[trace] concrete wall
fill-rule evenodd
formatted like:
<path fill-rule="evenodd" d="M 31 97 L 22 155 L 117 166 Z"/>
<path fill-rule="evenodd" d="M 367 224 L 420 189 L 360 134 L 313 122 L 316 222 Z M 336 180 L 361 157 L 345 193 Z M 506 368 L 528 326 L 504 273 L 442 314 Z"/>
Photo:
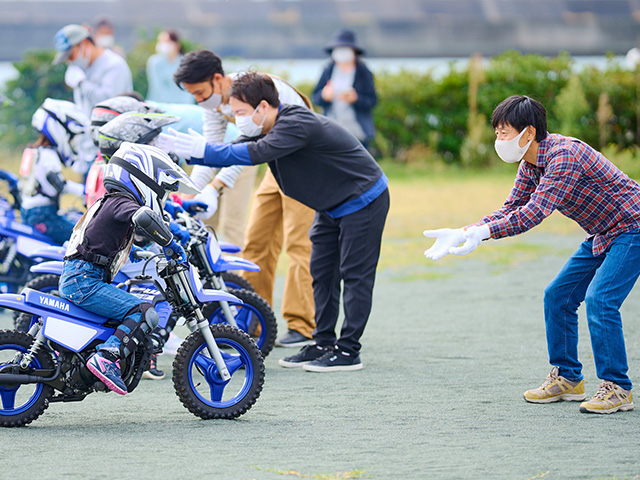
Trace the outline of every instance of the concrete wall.
<path fill-rule="evenodd" d="M 152 35 L 156 28 L 167 27 L 177 28 L 184 36 L 202 44 L 223 56 L 237 55 L 249 58 L 310 58 L 323 56 L 322 48 L 336 29 L 344 26 L 354 29 L 369 56 L 382 57 L 467 56 L 475 52 L 491 55 L 510 49 L 554 55 L 563 50 L 576 55 L 602 55 L 609 51 L 621 55 L 640 41 L 640 0 L 297 0 L 160 0 L 60 1 L 0 0 L 0 60 L 17 60 L 28 48 L 52 48 L 53 34 L 66 23 L 93 23 L 98 16 L 107 15 L 117 26 L 117 41 L 127 49 L 133 46 L 141 31 Z"/>

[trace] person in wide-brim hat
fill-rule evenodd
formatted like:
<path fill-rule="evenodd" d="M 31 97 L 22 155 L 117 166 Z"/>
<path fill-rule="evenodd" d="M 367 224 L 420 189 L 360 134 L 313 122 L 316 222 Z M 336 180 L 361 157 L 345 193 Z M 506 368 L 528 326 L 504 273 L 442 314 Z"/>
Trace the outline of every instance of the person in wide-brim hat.
<path fill-rule="evenodd" d="M 356 55 L 361 55 L 365 53 L 364 49 L 357 45 L 356 41 L 355 34 L 352 30 L 346 29 L 341 29 L 334 33 L 333 37 L 329 43 L 325 48 L 326 53 L 331 53 L 334 48 L 339 47 L 351 47 L 355 51 Z"/>
<path fill-rule="evenodd" d="M 324 49 L 332 58 L 325 67 L 312 95 L 314 104 L 322 107 L 323 113 L 333 119 L 355 136 L 366 146 L 375 135 L 372 111 L 377 102 L 373 75 L 359 56 L 364 53 L 364 49 L 357 45 L 354 31 L 346 29 L 341 29 L 335 32 L 331 40 Z"/>

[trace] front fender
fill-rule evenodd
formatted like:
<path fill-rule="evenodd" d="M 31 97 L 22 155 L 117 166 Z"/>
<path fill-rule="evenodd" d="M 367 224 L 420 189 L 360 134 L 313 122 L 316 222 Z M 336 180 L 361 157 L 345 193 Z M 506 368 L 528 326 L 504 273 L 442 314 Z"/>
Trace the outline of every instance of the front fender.
<path fill-rule="evenodd" d="M 31 252 L 28 256 L 30 258 L 44 258 L 57 261 L 62 261 L 66 253 L 66 247 L 51 245 L 45 246 L 47 247 L 37 249 Z"/>
<path fill-rule="evenodd" d="M 218 260 L 213 266 L 213 270 L 217 273 L 228 271 L 240 270 L 245 271 L 260 271 L 260 267 L 255 263 L 240 257 L 232 256 L 221 256 Z"/>
<path fill-rule="evenodd" d="M 48 261 L 35 265 L 30 268 L 30 272 L 37 274 L 51 274 L 62 275 L 63 267 L 64 263 L 61 261 Z"/>
<path fill-rule="evenodd" d="M 229 242 L 223 241 L 218 241 L 221 251 L 227 253 L 237 253 L 241 251 L 241 249 L 239 246 Z"/>

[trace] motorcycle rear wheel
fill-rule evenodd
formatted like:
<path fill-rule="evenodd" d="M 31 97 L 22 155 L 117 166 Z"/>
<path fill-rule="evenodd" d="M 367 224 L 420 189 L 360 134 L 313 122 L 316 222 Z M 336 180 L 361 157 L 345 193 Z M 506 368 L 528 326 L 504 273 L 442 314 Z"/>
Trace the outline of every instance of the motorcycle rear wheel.
<path fill-rule="evenodd" d="M 224 381 L 219 374 L 217 366 L 210 356 L 202 333 L 198 330 L 189 335 L 179 347 L 173 363 L 173 381 L 175 391 L 183 405 L 193 414 L 204 419 L 230 419 L 239 417 L 251 408 L 259 396 L 263 387 L 265 371 L 264 361 L 257 346 L 246 333 L 228 325 L 219 324 L 209 326 L 231 375 L 231 380 Z"/>
<path fill-rule="evenodd" d="M 37 418 L 48 408 L 49 400 L 53 394 L 53 389 L 51 385 L 37 384 L 18 385 L 12 384 L 0 384 L 0 427 L 20 427 L 28 424 Z M 11 363 L 16 353 L 27 353 L 35 339 L 26 333 L 9 330 L 0 330 L 0 368 Z M 30 368 L 39 368 L 50 369 L 54 368 L 54 362 L 52 356 L 44 350 L 39 350 L 30 364 Z"/>

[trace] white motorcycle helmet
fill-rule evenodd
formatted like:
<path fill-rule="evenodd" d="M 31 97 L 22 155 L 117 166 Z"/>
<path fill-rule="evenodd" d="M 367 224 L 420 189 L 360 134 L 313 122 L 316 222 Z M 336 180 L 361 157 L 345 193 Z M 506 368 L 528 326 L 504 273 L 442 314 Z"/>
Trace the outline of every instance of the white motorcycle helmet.
<path fill-rule="evenodd" d="M 104 168 L 104 177 L 103 181 L 105 188 L 108 192 L 122 192 L 131 194 L 142 206 L 147 206 L 162 216 L 164 204 L 170 192 L 178 191 L 189 194 L 196 194 L 201 192 L 182 168 L 175 164 L 165 152 L 153 146 L 136 144 L 124 142 L 111 158 L 108 164 Z"/>
<path fill-rule="evenodd" d="M 89 127 L 90 122 L 86 115 L 72 102 L 47 98 L 34 114 L 32 118 L 32 125 L 35 129 L 46 137 L 57 151 L 66 166 L 71 166 L 77 157 L 78 152 L 75 145 L 81 136 L 86 132 Z"/>
<path fill-rule="evenodd" d="M 120 115 L 127 112 L 148 113 L 162 113 L 158 109 L 151 107 L 145 103 L 127 95 L 120 95 L 102 101 L 96 104 L 92 110 L 91 115 L 91 135 L 95 145 L 98 146 L 99 138 L 98 130 L 104 125 Z"/>

